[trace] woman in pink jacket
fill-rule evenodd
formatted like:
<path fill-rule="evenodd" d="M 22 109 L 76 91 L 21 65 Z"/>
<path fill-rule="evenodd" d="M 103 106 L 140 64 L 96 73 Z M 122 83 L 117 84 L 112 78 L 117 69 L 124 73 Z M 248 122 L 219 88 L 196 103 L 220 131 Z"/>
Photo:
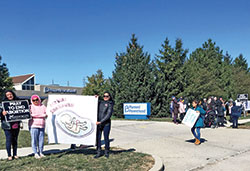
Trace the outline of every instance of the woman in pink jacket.
<path fill-rule="evenodd" d="M 39 96 L 37 95 L 32 95 L 31 98 L 31 103 L 30 110 L 32 119 L 29 122 L 31 137 L 31 141 L 32 147 L 34 154 L 35 158 L 38 159 L 42 157 L 45 157 L 43 153 L 44 141 L 45 124 L 45 120 L 47 116 L 46 112 L 46 108 L 41 102 L 41 100 Z M 37 149 L 38 146 L 38 151 Z"/>

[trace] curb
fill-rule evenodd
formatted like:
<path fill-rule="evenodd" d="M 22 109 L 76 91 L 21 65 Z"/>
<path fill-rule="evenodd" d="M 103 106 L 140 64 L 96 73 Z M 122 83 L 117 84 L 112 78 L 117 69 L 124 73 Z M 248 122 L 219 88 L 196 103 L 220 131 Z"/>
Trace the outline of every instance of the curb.
<path fill-rule="evenodd" d="M 155 162 L 154 166 L 148 171 L 163 171 L 164 170 L 164 166 L 162 161 L 161 158 L 155 155 L 152 155 L 153 159 L 154 157 Z"/>

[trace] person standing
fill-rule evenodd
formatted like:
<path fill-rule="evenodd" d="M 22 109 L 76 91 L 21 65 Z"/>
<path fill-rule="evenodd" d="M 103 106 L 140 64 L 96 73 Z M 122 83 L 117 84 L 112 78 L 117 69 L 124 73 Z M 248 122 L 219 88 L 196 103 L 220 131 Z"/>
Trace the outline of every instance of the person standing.
<path fill-rule="evenodd" d="M 104 132 L 105 150 L 105 157 L 107 158 L 109 157 L 110 143 L 109 137 L 111 126 L 111 118 L 110 120 L 113 110 L 113 101 L 110 93 L 109 92 L 105 92 L 103 96 L 103 101 L 99 101 L 98 104 L 98 113 L 96 125 L 97 125 L 97 138 L 96 136 L 97 142 L 97 153 L 94 157 L 94 158 L 98 158 L 101 157 L 101 140 L 102 132 Z"/>
<path fill-rule="evenodd" d="M 173 103 L 173 107 L 174 119 L 174 123 L 177 124 L 178 124 L 177 119 L 179 111 L 179 105 L 176 98 L 174 98 Z"/>
<path fill-rule="evenodd" d="M 179 103 L 178 101 L 179 106 L 180 120 L 182 121 L 185 115 L 186 110 L 185 112 L 185 110 L 184 101 L 181 97 Z"/>
<path fill-rule="evenodd" d="M 225 107 L 224 102 L 221 96 L 217 101 L 217 115 L 218 115 L 217 119 L 218 117 L 217 122 L 218 126 L 220 126 L 224 127 L 224 115 Z"/>
<path fill-rule="evenodd" d="M 7 114 L 7 112 L 3 110 L 5 109 L 0 109 L 1 119 L 1 126 L 4 131 L 6 139 L 6 149 L 8 156 L 7 160 L 17 159 L 19 158 L 17 155 L 18 137 L 20 129 L 20 121 L 12 122 L 6 122 L 5 117 Z M 20 99 L 16 96 L 16 94 L 11 90 L 6 90 L 4 93 L 3 101 L 12 101 Z M 11 154 L 11 145 L 13 149 L 13 157 Z"/>
<path fill-rule="evenodd" d="M 242 111 L 242 106 L 236 106 L 236 104 L 237 103 L 233 102 L 233 107 L 231 109 L 231 113 L 232 121 L 233 123 L 232 128 L 238 128 L 238 119 L 241 115 Z"/>
<path fill-rule="evenodd" d="M 46 108 L 41 102 L 41 100 L 39 96 L 37 95 L 32 95 L 31 98 L 30 113 L 31 111 L 31 120 L 29 120 L 29 124 L 31 137 L 31 143 L 35 158 L 38 159 L 42 157 L 45 157 L 43 153 L 44 142 L 45 124 L 45 120 L 47 116 L 46 112 Z M 38 151 L 37 149 L 38 146 Z"/>
<path fill-rule="evenodd" d="M 199 116 L 196 122 L 192 128 L 191 127 L 191 131 L 195 138 L 195 145 L 199 145 L 201 142 L 200 136 L 201 138 L 200 130 L 203 126 L 204 128 L 204 122 L 205 114 L 206 114 L 205 110 L 201 108 L 198 104 L 198 101 L 196 100 L 195 99 L 192 103 L 192 109 L 196 111 L 198 114 L 199 112 Z"/>

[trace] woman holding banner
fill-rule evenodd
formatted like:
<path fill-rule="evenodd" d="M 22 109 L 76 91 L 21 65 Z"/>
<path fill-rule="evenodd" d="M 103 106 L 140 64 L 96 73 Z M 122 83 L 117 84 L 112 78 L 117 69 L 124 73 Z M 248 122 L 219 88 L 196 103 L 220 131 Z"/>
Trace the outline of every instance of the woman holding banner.
<path fill-rule="evenodd" d="M 191 129 L 191 131 L 195 138 L 195 144 L 198 145 L 201 143 L 200 138 L 200 130 L 203 126 L 204 128 L 204 122 L 205 114 L 206 114 L 205 110 L 201 108 L 198 104 L 198 101 L 196 100 L 195 99 L 192 103 L 192 109 L 196 111 L 198 114 L 199 112 L 199 116 L 195 124 Z"/>
<path fill-rule="evenodd" d="M 37 95 L 32 95 L 31 98 L 31 103 L 30 107 L 31 117 L 32 117 L 30 121 L 29 122 L 30 131 L 31 135 L 31 143 L 35 158 L 38 159 L 42 157 L 45 157 L 43 153 L 44 141 L 45 124 L 45 120 L 47 116 L 46 112 L 46 108 L 41 102 L 41 100 L 39 96 Z M 37 149 L 38 146 L 38 151 Z"/>
<path fill-rule="evenodd" d="M 108 158 L 109 156 L 110 143 L 109 138 L 110 131 L 111 125 L 111 118 L 110 120 L 113 110 L 113 101 L 111 96 L 109 92 L 105 92 L 103 96 L 103 101 L 99 101 L 98 104 L 98 113 L 96 125 L 97 125 L 97 153 L 95 157 L 93 158 L 97 158 L 101 157 L 101 138 L 102 132 L 104 132 L 105 150 L 105 157 Z"/>
<path fill-rule="evenodd" d="M 1 126 L 5 133 L 6 141 L 6 148 L 8 156 L 8 159 L 9 161 L 13 159 L 14 156 L 14 159 L 18 159 L 19 158 L 17 155 L 17 147 L 18 137 L 20 129 L 20 121 L 14 122 L 6 122 L 5 117 L 5 115 L 8 113 L 2 109 L 0 112 L 1 116 Z M 4 93 L 3 101 L 9 101 L 18 100 L 18 99 L 15 93 L 11 90 L 6 90 Z M 13 156 L 12 158 L 11 151 L 11 144 L 13 148 Z"/>

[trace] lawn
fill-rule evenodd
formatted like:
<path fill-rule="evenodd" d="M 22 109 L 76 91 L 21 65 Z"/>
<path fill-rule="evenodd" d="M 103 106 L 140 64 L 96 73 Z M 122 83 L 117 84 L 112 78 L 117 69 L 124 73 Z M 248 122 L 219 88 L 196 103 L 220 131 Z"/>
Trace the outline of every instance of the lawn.
<path fill-rule="evenodd" d="M 125 150 L 112 148 L 110 153 L 110 157 L 108 159 L 103 156 L 97 159 L 92 158 L 95 154 L 95 149 L 81 149 L 72 151 L 68 151 L 55 154 L 46 155 L 46 158 L 36 159 L 32 156 L 22 157 L 19 159 L 11 161 L 4 160 L 0 160 L 0 170 L 7 170 L 18 171 L 16 170 L 38 171 L 47 170 L 45 171 L 78 170 L 96 171 L 101 170 L 106 171 L 110 170 L 114 171 L 127 170 L 136 170 L 140 171 L 148 170 L 152 167 L 154 163 L 154 159 L 150 155 L 134 152 L 134 149 Z"/>
<path fill-rule="evenodd" d="M 18 137 L 18 148 L 27 147 L 31 147 L 31 139 L 30 132 L 26 130 L 21 130 Z M 5 149 L 5 137 L 4 132 L 1 128 L 0 130 L 0 149 Z M 45 135 L 45 145 L 47 145 L 48 139 L 47 135 Z"/>
<path fill-rule="evenodd" d="M 250 129 L 250 122 L 246 122 L 248 123 L 240 124 L 239 123 L 238 128 L 243 129 Z"/>

